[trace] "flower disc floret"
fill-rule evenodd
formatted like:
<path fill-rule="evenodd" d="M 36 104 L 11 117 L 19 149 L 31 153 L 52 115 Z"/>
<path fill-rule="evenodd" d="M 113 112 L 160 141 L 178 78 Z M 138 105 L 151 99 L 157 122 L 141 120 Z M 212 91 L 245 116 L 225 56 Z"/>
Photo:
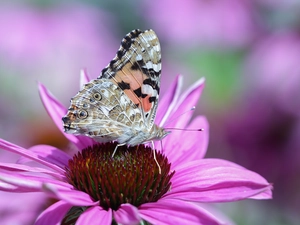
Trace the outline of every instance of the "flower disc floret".
<path fill-rule="evenodd" d="M 66 170 L 66 176 L 69 183 L 73 185 L 76 189 L 86 192 L 96 201 L 100 200 L 100 206 L 106 210 L 111 209 L 116 210 L 124 203 L 129 203 L 137 207 L 148 202 L 156 202 L 170 189 L 171 185 L 170 181 L 175 172 L 170 172 L 171 165 L 163 154 L 156 152 L 157 160 L 161 168 L 161 175 L 159 169 L 153 157 L 153 150 L 149 147 L 142 145 L 131 147 L 124 146 L 118 147 L 116 154 L 112 158 L 112 155 L 117 143 L 106 143 L 104 144 L 97 144 L 82 150 L 79 154 L 74 155 L 73 159 L 69 161 L 69 166 Z"/>

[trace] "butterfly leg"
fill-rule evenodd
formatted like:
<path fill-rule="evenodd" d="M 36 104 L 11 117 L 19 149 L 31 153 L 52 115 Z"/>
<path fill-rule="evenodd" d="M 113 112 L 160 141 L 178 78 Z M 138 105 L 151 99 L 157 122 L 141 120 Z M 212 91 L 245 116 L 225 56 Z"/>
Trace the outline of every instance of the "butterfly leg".
<path fill-rule="evenodd" d="M 153 152 L 153 156 L 155 161 L 157 165 L 159 170 L 159 174 L 161 174 L 161 168 L 156 158 L 156 153 L 154 145 L 154 143 L 152 140 L 151 143 Z"/>
<path fill-rule="evenodd" d="M 116 152 L 118 147 L 126 145 L 126 143 L 122 143 L 124 144 L 118 144 L 115 148 L 113 152 L 112 157 L 113 158 Z"/>

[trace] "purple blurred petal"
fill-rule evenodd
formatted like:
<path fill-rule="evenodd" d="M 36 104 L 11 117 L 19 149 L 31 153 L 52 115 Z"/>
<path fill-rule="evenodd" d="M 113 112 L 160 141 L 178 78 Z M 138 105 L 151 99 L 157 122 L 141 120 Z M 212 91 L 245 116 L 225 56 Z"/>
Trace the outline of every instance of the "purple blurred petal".
<path fill-rule="evenodd" d="M 55 203 L 42 212 L 35 222 L 35 225 L 58 224 L 60 224 L 60 223 L 72 206 L 71 204 L 61 201 L 59 201 Z"/>
<path fill-rule="evenodd" d="M 4 140 L 0 139 L 0 148 L 4 149 L 11 152 L 16 153 L 25 157 L 29 158 L 46 166 L 53 169 L 58 172 L 62 174 L 64 173 L 64 169 L 61 168 L 51 163 L 50 163 L 46 160 L 40 158 L 40 156 L 30 151 L 13 144 Z"/>
<path fill-rule="evenodd" d="M 39 83 L 38 82 L 39 91 L 42 102 L 49 115 L 52 119 L 58 128 L 65 136 L 68 139 L 78 147 L 78 149 L 82 149 L 87 147 L 88 146 L 93 145 L 94 141 L 90 138 L 82 136 L 77 136 L 71 135 L 64 133 L 62 123 L 62 117 L 67 113 L 67 109 L 48 91 L 46 87 Z"/>
<path fill-rule="evenodd" d="M 174 136 L 170 135 L 169 142 L 164 145 L 165 149 L 167 154 L 168 152 L 169 159 L 172 163 L 172 168 L 174 168 L 178 165 L 194 160 L 198 160 L 203 158 L 205 156 L 208 144 L 209 138 L 209 126 L 208 122 L 206 118 L 202 116 L 197 116 L 186 129 L 187 130 L 179 131 L 174 130 L 172 133 L 176 132 L 180 133 L 181 138 L 176 140 L 177 139 L 170 141 Z M 189 131 L 189 129 L 194 130 L 200 129 L 200 128 L 205 130 L 201 131 Z"/>
<path fill-rule="evenodd" d="M 139 211 L 142 218 L 149 222 L 153 224 L 167 224 L 165 225 L 174 224 L 193 224 L 197 225 L 201 224 L 206 225 L 215 225 L 223 223 L 215 217 L 208 211 L 195 204 L 180 200 L 176 199 L 170 199 L 166 200 L 162 199 L 157 202 L 153 203 L 148 203 L 144 204 L 139 207 Z"/>
<path fill-rule="evenodd" d="M 155 120 L 156 124 L 159 124 L 159 126 L 163 126 L 170 113 L 173 109 L 178 99 L 180 91 L 182 84 L 182 76 L 178 75 L 173 82 L 170 87 L 166 92 L 164 96 L 159 101 L 156 118 Z"/>
<path fill-rule="evenodd" d="M 143 1 L 145 10 L 141 12 L 143 16 L 146 16 L 147 20 L 156 30 L 160 34 L 160 38 L 169 44 L 178 47 L 184 46 L 185 49 L 190 49 L 200 45 L 205 47 L 203 48 L 217 48 L 219 49 L 245 46 L 251 42 L 257 32 L 257 27 L 254 19 L 253 18 L 252 8 L 248 1 L 230 0 L 215 1 L 189 0 L 182 2 L 178 2 L 174 5 L 172 0 L 161 1 L 161 4 L 153 4 L 149 1 Z M 286 2 L 297 2 L 295 1 L 283 1 Z M 273 5 L 273 1 L 269 1 Z"/>
<path fill-rule="evenodd" d="M 76 222 L 76 224 L 80 225 L 81 224 L 85 225 L 86 224 L 92 224 L 111 225 L 112 223 L 112 212 L 110 208 L 108 211 L 104 210 L 98 206 L 96 206 L 88 209 L 82 213 Z"/>
<path fill-rule="evenodd" d="M 204 202 L 224 202 L 240 200 L 257 195 L 261 197 L 272 196 L 270 195 L 272 186 L 262 177 L 260 175 L 228 161 L 217 159 L 203 159 L 184 164 L 175 168 L 176 172 L 172 179 L 172 190 L 165 195 L 166 198 L 178 198 L 186 200 Z"/>
<path fill-rule="evenodd" d="M 138 224 L 141 219 L 138 209 L 134 206 L 130 204 L 122 204 L 120 208 L 116 211 L 114 211 L 113 216 L 114 214 L 114 219 L 115 219 L 117 223 L 127 225 L 134 224 Z"/>

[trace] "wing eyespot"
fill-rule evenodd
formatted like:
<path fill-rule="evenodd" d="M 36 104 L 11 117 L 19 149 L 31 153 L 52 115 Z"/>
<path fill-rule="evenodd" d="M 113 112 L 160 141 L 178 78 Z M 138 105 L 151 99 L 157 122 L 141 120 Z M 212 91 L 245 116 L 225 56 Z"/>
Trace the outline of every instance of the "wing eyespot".
<path fill-rule="evenodd" d="M 83 102 L 82 107 L 86 109 L 89 107 L 89 104 L 85 103 L 84 104 Z"/>
<path fill-rule="evenodd" d="M 88 117 L 88 112 L 84 110 L 80 110 L 82 111 L 79 111 L 78 116 L 79 119 L 84 119 Z"/>
<path fill-rule="evenodd" d="M 100 101 L 102 99 L 102 95 L 99 93 L 97 92 L 93 94 L 93 98 L 98 101 Z"/>

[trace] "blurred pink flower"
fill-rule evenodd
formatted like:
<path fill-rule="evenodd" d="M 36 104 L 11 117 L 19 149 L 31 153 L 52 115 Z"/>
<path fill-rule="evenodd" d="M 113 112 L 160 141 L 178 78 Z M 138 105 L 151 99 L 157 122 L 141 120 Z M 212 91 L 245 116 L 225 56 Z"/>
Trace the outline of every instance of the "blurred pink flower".
<path fill-rule="evenodd" d="M 46 67 L 52 63 L 52 70 L 59 65 L 65 68 L 69 67 L 68 72 L 76 73 L 83 67 L 91 68 L 93 72 L 98 72 L 99 64 L 103 60 L 107 61 L 112 57 L 103 55 L 106 50 L 110 50 L 110 45 L 112 38 L 111 34 L 106 29 L 112 22 L 108 14 L 94 8 L 79 4 L 61 5 L 51 8 L 39 9 L 35 7 L 23 6 L 2 6 L 0 9 L 0 55 L 6 63 L 11 63 L 16 64 L 23 69 L 29 69 L 34 66 L 39 67 Z M 52 81 L 51 77 L 47 80 Z M 60 79 L 64 79 L 63 75 Z"/>
<path fill-rule="evenodd" d="M 167 41 L 176 44 L 184 44 L 185 48 L 188 46 L 199 45 L 208 45 L 212 47 L 219 46 L 223 46 L 239 47 L 249 43 L 253 38 L 255 34 L 255 28 L 251 10 L 251 5 L 248 1 L 232 0 L 213 0 L 209 1 L 203 0 L 189 0 L 182 2 L 175 2 L 171 0 L 166 1 L 163 1 L 158 4 L 154 4 L 150 2 L 145 1 L 143 11 L 142 9 L 143 15 L 146 15 L 155 30 L 157 30 L 163 38 L 167 39 Z"/>
<path fill-rule="evenodd" d="M 257 174 L 231 162 L 219 159 L 203 159 L 208 143 L 208 123 L 204 117 L 198 116 L 187 126 L 192 116 L 191 110 L 178 118 L 178 116 L 190 109 L 196 104 L 204 86 L 204 80 L 202 79 L 195 83 L 187 92 L 180 94 L 181 78 L 177 77 L 169 90 L 163 97 L 160 102 L 155 123 L 163 125 L 169 120 L 168 127 L 177 127 L 191 129 L 204 128 L 204 132 L 175 131 L 163 140 L 164 147 L 163 151 L 171 165 L 171 173 L 160 175 L 171 177 L 170 183 L 171 187 L 156 202 L 146 202 L 136 206 L 129 203 L 119 205 L 117 210 L 108 209 L 106 210 L 99 206 L 99 199 L 94 199 L 85 192 L 77 190 L 67 181 L 66 170 L 70 170 L 70 156 L 56 148 L 49 146 L 35 146 L 27 150 L 1 139 L 0 145 L 3 149 L 20 154 L 25 157 L 31 159 L 49 167 L 49 169 L 21 166 L 16 164 L 8 166 L 0 174 L 0 179 L 8 185 L 1 186 L 1 190 L 10 191 L 17 190 L 21 192 L 44 191 L 60 200 L 48 208 L 37 219 L 36 224 L 53 224 L 60 223 L 72 206 L 79 206 L 88 207 L 80 216 L 77 221 L 78 224 L 87 224 L 98 221 L 102 224 L 111 224 L 113 219 L 116 223 L 127 224 L 135 224 L 142 219 L 153 224 L 220 224 L 225 223 L 197 203 L 226 202 L 235 201 L 247 198 L 258 199 L 268 199 L 272 197 L 271 185 L 263 178 Z M 44 86 L 40 84 L 39 88 L 42 100 L 49 114 L 57 126 L 62 131 L 61 119 L 67 111 L 47 90 Z M 94 141 L 87 137 L 70 135 L 64 134 L 74 145 L 79 150 L 93 145 Z M 90 79 L 83 72 L 81 81 L 82 85 Z M 30 170 L 29 174 L 23 173 Z M 144 173 L 151 173 L 149 170 Z"/>
<path fill-rule="evenodd" d="M 300 133 L 300 65 L 298 61 L 300 57 L 300 36 L 294 33 L 282 31 L 264 38 L 255 45 L 246 62 L 244 81 L 246 91 L 239 95 L 239 99 L 236 105 L 231 107 L 231 113 L 227 115 L 224 123 L 226 132 L 222 137 L 227 139 L 228 148 L 232 150 L 231 154 L 236 162 L 263 175 L 276 184 L 276 188 L 274 191 L 274 204 L 278 204 L 281 209 L 298 214 L 298 210 L 300 206 L 299 198 L 300 198 L 299 190 L 300 184 L 298 180 L 300 169 L 300 141 L 299 137 Z"/>
<path fill-rule="evenodd" d="M 288 32 L 280 32 L 263 39 L 255 46 L 246 63 L 247 65 L 245 71 L 246 75 L 246 81 L 250 94 L 254 89 L 271 102 L 281 108 L 281 110 L 287 111 L 296 115 L 300 116 L 300 102 L 298 98 L 300 95 L 300 65 L 298 61 L 300 57 L 300 35 Z"/>

